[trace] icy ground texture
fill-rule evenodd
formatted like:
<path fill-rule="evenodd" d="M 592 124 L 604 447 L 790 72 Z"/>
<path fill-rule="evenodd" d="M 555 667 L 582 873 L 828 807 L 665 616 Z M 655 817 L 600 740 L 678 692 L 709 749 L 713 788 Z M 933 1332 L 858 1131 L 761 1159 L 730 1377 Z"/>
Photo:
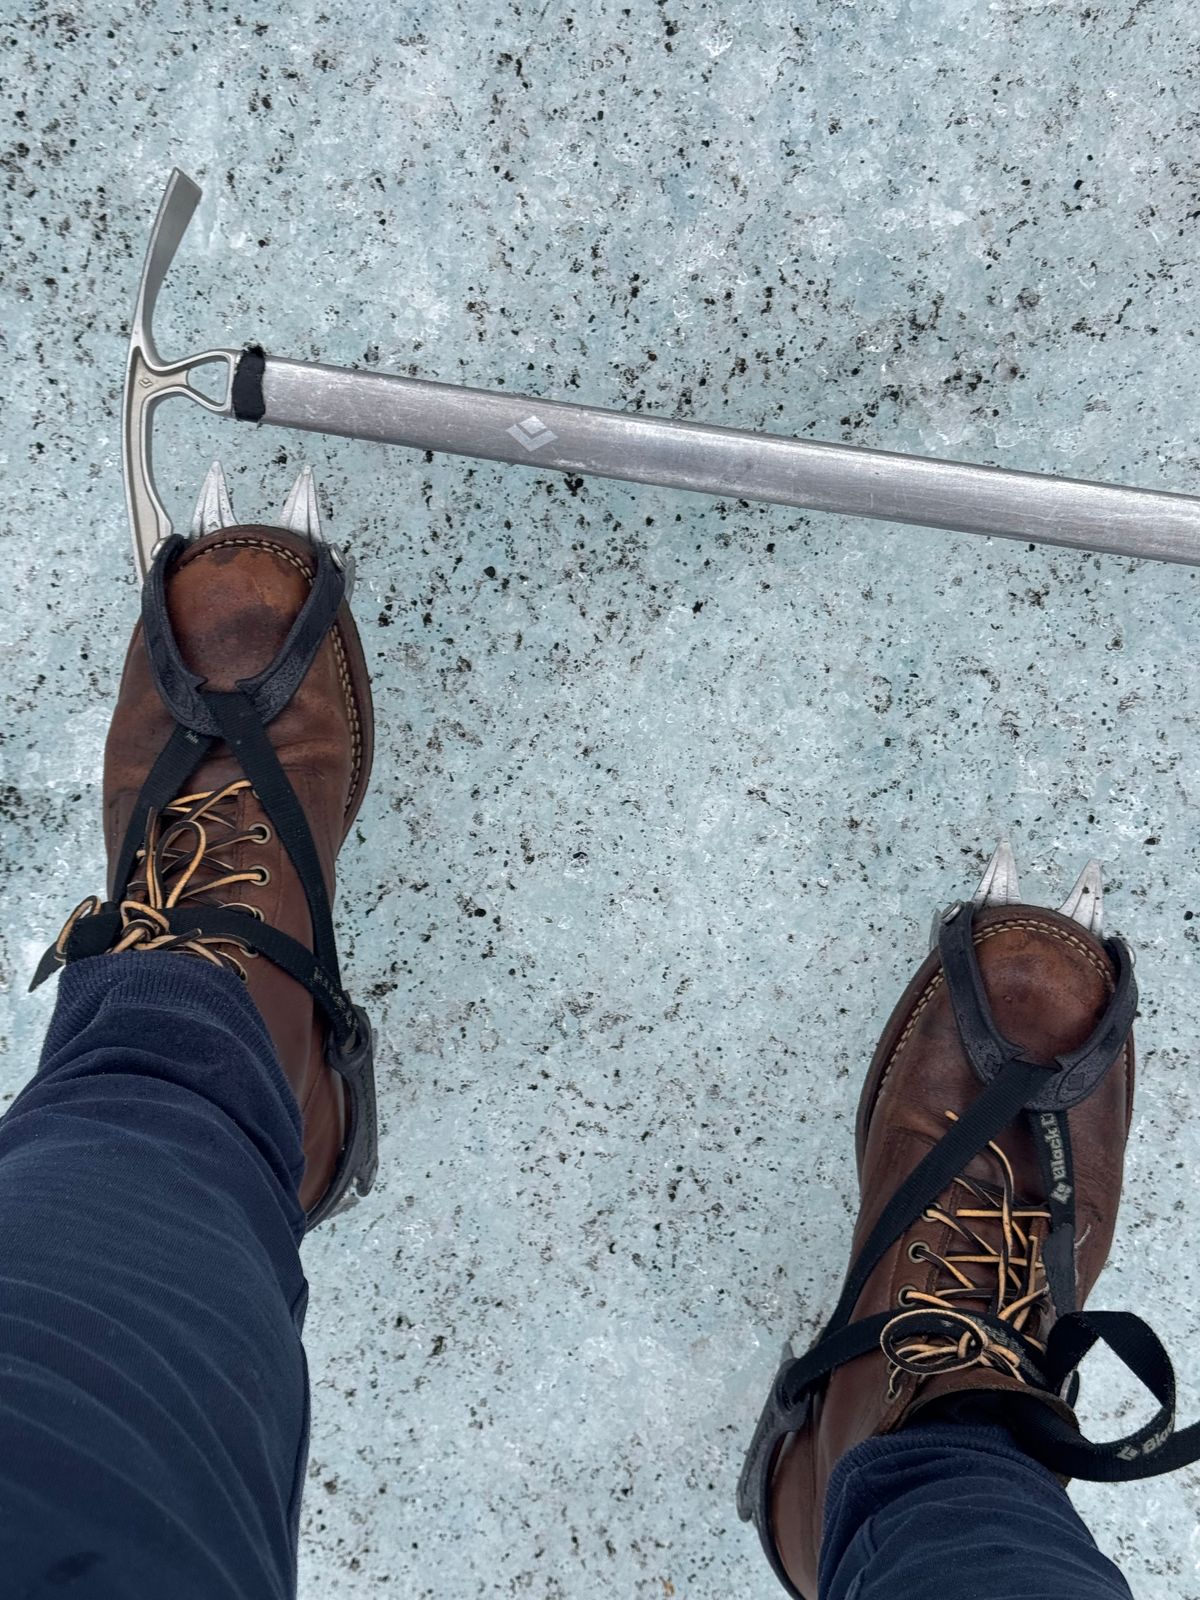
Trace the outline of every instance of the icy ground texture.
<path fill-rule="evenodd" d="M 736 1472 L 785 1335 L 815 1330 L 842 1279 L 853 1203 L 852 1122 L 859 1081 L 879 1029 L 923 950 L 931 911 L 971 887 L 1000 831 L 1011 830 L 1028 895 L 1054 902 L 1091 852 L 1105 861 L 1111 922 L 1139 951 L 1141 1084 L 1118 1247 L 1096 1303 L 1146 1311 L 1180 1362 L 1184 1418 L 1200 1411 L 1194 1229 L 1198 1124 L 1196 573 L 750 505 L 245 428 L 167 411 L 158 448 L 164 492 L 184 512 L 219 449 L 243 517 L 267 515 L 311 458 L 328 528 L 360 558 L 359 612 L 378 690 L 377 778 L 341 877 L 346 967 L 379 1023 L 384 1131 L 380 1185 L 368 1203 L 309 1243 L 314 1430 L 300 1573 L 305 1600 L 489 1596 L 725 1600 L 777 1592 L 733 1501 Z M 206 197 L 159 309 L 164 353 L 260 338 L 276 353 L 744 426 L 1186 491 L 1197 490 L 1195 9 L 1186 1 L 780 4 L 773 0 L 564 5 L 3 3 L 4 345 L 3 868 L 7 880 L 2 1092 L 12 1094 L 30 1068 L 52 1000 L 23 994 L 37 952 L 102 873 L 97 812 L 100 746 L 136 599 L 120 483 L 118 418 L 124 335 L 150 222 L 172 162 L 201 179 Z M 1130 1487 L 1072 1491 L 1141 1600 L 1200 1596 L 1197 1473 Z M 1110 1437 L 1146 1407 L 1099 1361 L 1084 1382 L 1089 1427 Z"/>

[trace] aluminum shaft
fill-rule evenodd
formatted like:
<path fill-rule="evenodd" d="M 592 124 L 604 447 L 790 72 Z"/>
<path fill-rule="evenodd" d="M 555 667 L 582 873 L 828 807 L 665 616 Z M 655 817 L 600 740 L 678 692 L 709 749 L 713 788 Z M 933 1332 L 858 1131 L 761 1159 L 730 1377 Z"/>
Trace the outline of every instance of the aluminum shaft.
<path fill-rule="evenodd" d="M 664 486 L 709 494 L 1200 566 L 1200 498 L 754 433 L 535 398 L 267 357 L 262 379 L 263 421 L 277 425 L 574 473 Z"/>

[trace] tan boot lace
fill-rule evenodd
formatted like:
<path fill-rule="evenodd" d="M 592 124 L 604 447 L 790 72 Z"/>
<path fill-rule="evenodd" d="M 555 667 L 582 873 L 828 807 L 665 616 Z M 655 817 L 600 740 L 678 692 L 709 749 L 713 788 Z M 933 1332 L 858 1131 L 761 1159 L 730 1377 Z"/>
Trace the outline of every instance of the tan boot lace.
<path fill-rule="evenodd" d="M 923 1213 L 924 1221 L 949 1227 L 965 1248 L 939 1255 L 920 1240 L 909 1246 L 910 1260 L 935 1262 L 941 1274 L 931 1291 L 919 1291 L 906 1285 L 899 1300 L 909 1310 L 898 1313 L 883 1329 L 879 1341 L 890 1362 L 888 1399 L 897 1399 L 903 1372 L 920 1377 L 988 1366 L 1020 1378 L 1019 1340 L 1010 1348 L 960 1303 L 969 1300 L 980 1301 L 988 1314 L 1020 1333 L 1039 1352 L 1046 1347 L 1027 1330 L 1050 1292 L 1041 1253 L 1043 1233 L 1033 1225 L 1051 1222 L 1048 1208 L 1016 1206 L 1013 1168 L 999 1144 L 988 1142 L 1002 1179 L 999 1191 L 961 1175 L 955 1178 L 950 1207 L 932 1206 Z M 955 1327 L 936 1333 L 911 1326 L 922 1319 L 919 1308 L 941 1312 Z M 946 1111 L 949 1121 L 959 1120 L 954 1112 Z"/>
<path fill-rule="evenodd" d="M 268 843 L 272 832 L 265 822 L 239 832 L 234 815 L 238 795 L 252 786 L 245 779 L 231 782 L 221 789 L 183 796 L 169 804 L 161 814 L 152 810 L 148 818 L 144 845 L 135 858 L 142 874 L 131 882 L 129 896 L 121 902 L 122 928 L 109 953 L 129 951 L 182 951 L 235 971 L 245 980 L 247 971 L 231 950 L 251 959 L 258 954 L 234 937 L 202 934 L 199 929 L 172 933 L 166 913 L 238 883 L 265 885 L 271 877 L 265 865 L 235 870 L 221 854 L 245 842 Z M 98 898 L 90 895 L 71 913 L 56 942 L 56 951 L 65 961 L 66 943 L 80 917 L 100 911 Z M 262 920 L 261 911 L 246 902 L 220 902 L 226 909 L 239 908 Z"/>

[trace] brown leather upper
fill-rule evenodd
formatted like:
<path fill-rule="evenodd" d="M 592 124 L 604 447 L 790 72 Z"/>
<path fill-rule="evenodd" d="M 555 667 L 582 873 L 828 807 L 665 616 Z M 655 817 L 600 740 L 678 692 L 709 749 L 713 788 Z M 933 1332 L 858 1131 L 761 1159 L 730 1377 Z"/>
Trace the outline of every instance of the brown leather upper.
<path fill-rule="evenodd" d="M 275 658 L 310 590 L 316 560 L 306 539 L 281 529 L 255 526 L 219 531 L 189 544 L 166 581 L 170 621 L 186 665 L 216 690 L 233 690 L 238 680 L 254 676 Z M 268 727 L 271 742 L 304 810 L 332 902 L 335 858 L 366 790 L 372 755 L 372 711 L 368 680 L 353 619 L 345 602 L 294 697 Z M 304 1119 L 306 1168 L 299 1198 L 308 1210 L 327 1188 L 343 1141 L 344 1110 L 341 1080 L 324 1064 L 324 1021 L 307 990 L 264 957 L 242 957 L 251 995 L 263 1016 Z M 153 683 L 140 621 L 131 640 L 105 754 L 104 793 L 105 834 L 111 874 L 144 780 L 175 726 Z M 238 902 L 258 909 L 266 923 L 311 947 L 311 925 L 303 887 L 273 829 L 268 842 L 246 842 L 225 851 L 221 860 L 239 870 L 265 868 L 270 880 L 261 884 L 238 883 L 204 897 L 212 903 Z M 186 793 L 213 790 L 246 775 L 222 742 L 189 778 Z M 227 804 L 239 831 L 268 821 L 252 791 L 246 788 Z"/>
<path fill-rule="evenodd" d="M 962 1048 L 936 948 L 922 965 L 892 1014 L 875 1053 L 860 1101 L 857 1136 L 861 1205 L 851 1249 L 853 1260 L 897 1188 L 950 1126 L 944 1112 L 963 1113 L 983 1089 Z M 772 1494 L 772 1529 L 787 1570 L 802 1593 L 814 1596 L 825 1488 L 832 1466 L 854 1443 L 898 1428 L 933 1398 L 963 1389 L 1028 1390 L 1020 1380 L 986 1367 L 926 1379 L 900 1372 L 889 1397 L 890 1363 L 881 1349 L 834 1370 L 805 1430 L 788 1436 L 777 1457 Z M 1008 1039 L 1046 1061 L 1085 1042 L 1103 1015 L 1115 986 L 1112 963 L 1098 941 L 1072 920 L 1040 907 L 1007 905 L 976 913 L 973 942 L 995 1024 Z M 1134 1063 L 1132 1036 L 1093 1094 L 1067 1113 L 1074 1155 L 1076 1187 L 1078 1304 L 1082 1306 L 1107 1257 L 1115 1225 L 1132 1104 Z M 912 1246 L 943 1254 L 963 1249 L 948 1226 L 921 1218 L 890 1248 L 868 1279 L 850 1320 L 899 1309 L 902 1289 L 930 1292 L 947 1280 L 935 1263 L 911 1259 Z M 1017 1199 L 1036 1206 L 1046 1194 L 1032 1137 L 1025 1120 L 1017 1119 L 995 1140 L 1012 1163 Z M 985 1151 L 964 1171 L 991 1188 L 999 1185 L 996 1161 Z M 1025 1331 L 1043 1341 L 1056 1313 L 1046 1300 Z M 988 1310 L 987 1296 L 955 1302 L 965 1310 Z M 944 1209 L 956 1204 L 953 1187 L 940 1197 Z M 1034 1222 L 1031 1230 L 1044 1238 L 1048 1224 Z M 1045 1398 L 1070 1419 L 1069 1409 Z"/>

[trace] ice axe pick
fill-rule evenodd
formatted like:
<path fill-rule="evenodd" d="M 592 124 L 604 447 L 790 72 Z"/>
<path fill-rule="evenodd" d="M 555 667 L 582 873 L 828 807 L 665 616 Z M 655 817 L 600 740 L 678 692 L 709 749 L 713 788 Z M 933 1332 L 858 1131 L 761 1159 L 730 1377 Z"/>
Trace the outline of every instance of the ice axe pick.
<path fill-rule="evenodd" d="M 579 474 L 918 525 L 1200 566 L 1200 498 L 798 439 L 274 357 L 255 346 L 210 351 L 164 364 L 153 342 L 152 319 L 159 291 L 203 191 L 177 168 L 167 183 L 152 232 L 132 323 L 124 402 L 125 483 L 137 565 L 142 577 L 173 526 L 154 485 L 151 444 L 154 415 L 161 400 L 185 395 L 219 416 Z M 211 399 L 191 383 L 192 373 L 214 364 L 223 368 L 223 395 Z"/>

